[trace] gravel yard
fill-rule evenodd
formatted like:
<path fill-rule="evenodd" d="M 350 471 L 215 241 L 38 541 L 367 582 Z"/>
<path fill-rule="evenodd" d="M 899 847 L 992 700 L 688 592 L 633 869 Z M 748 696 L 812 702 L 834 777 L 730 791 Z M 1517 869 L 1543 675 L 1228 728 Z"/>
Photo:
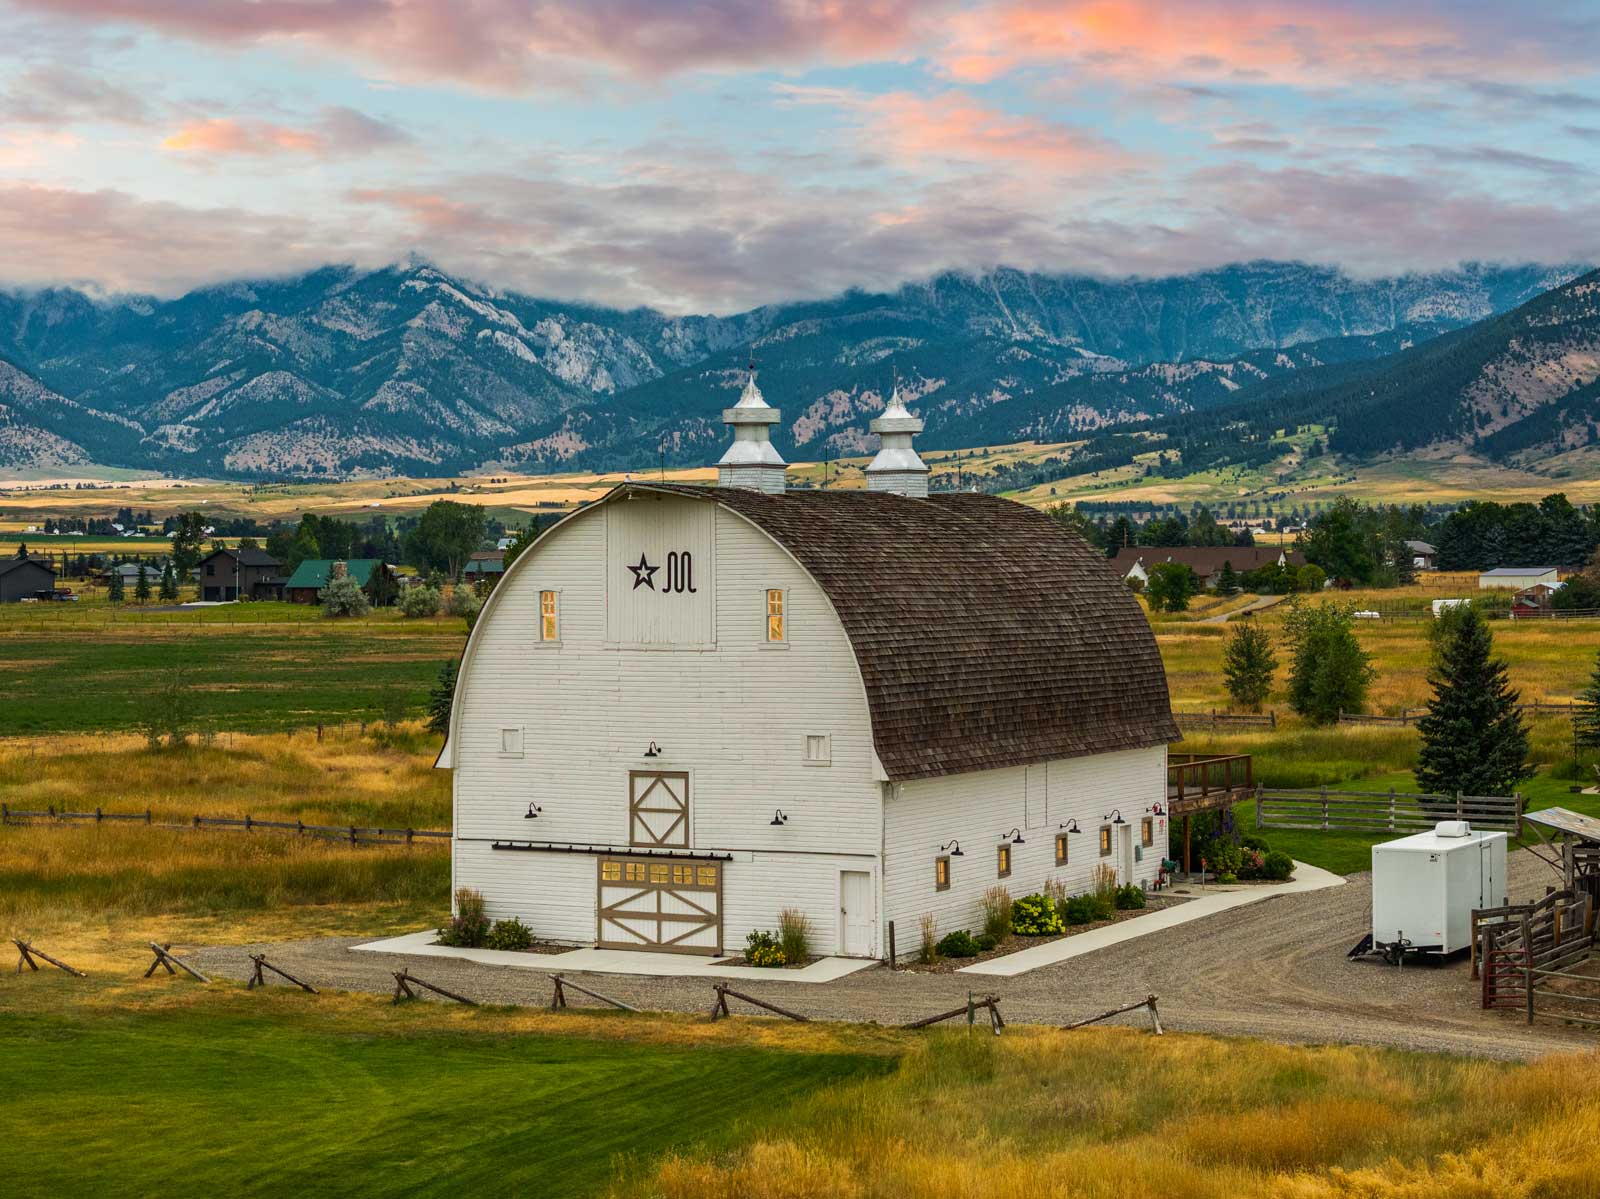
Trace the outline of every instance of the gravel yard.
<path fill-rule="evenodd" d="M 1465 959 L 1438 966 L 1416 963 L 1398 971 L 1376 960 L 1349 962 L 1344 955 L 1368 929 L 1370 879 L 1356 874 L 1346 887 L 1284 895 L 1161 931 L 1013 978 L 993 979 L 956 974 L 912 974 L 872 968 L 823 985 L 748 982 L 739 988 L 816 1019 L 900 1023 L 964 1003 L 969 991 L 998 993 L 1008 1022 L 1066 1023 L 1154 993 L 1159 996 L 1163 1021 L 1172 1030 L 1255 1036 L 1294 1042 L 1341 1041 L 1519 1059 L 1554 1050 L 1594 1047 L 1595 1035 L 1543 1021 L 1530 1028 L 1512 1013 L 1481 1011 Z M 209 948 L 196 952 L 195 963 L 206 972 L 243 979 L 250 973 L 249 952 L 259 952 L 318 987 L 390 992 L 393 972 L 406 965 L 423 978 L 483 1002 L 544 1005 L 552 990 L 545 973 L 448 959 L 351 952 L 363 939 L 325 938 L 276 944 Z M 569 976 L 606 994 L 647 1009 L 709 1012 L 713 996 L 707 980 L 574 973 Z M 1546 866 L 1524 851 L 1510 855 L 1513 898 L 1535 897 L 1554 877 Z"/>

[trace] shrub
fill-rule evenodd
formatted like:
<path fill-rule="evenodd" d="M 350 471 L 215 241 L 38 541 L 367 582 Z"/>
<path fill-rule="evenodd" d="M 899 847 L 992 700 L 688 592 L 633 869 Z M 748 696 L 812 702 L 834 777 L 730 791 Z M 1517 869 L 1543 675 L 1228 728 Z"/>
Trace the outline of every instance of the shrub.
<path fill-rule="evenodd" d="M 980 933 L 974 938 L 974 942 L 977 946 L 980 952 L 987 952 L 996 948 L 999 942 L 996 938 L 987 933 Z"/>
<path fill-rule="evenodd" d="M 1284 881 L 1290 878 L 1293 870 L 1293 862 L 1289 855 L 1281 851 L 1271 851 L 1266 855 L 1263 866 L 1263 877 L 1273 881 Z"/>
<path fill-rule="evenodd" d="M 1146 905 L 1146 897 L 1142 888 L 1132 883 L 1117 888 L 1114 897 L 1114 905 L 1117 910 L 1134 910 L 1143 909 Z"/>
<path fill-rule="evenodd" d="M 1001 943 L 1013 930 L 1013 902 L 1008 890 L 1002 886 L 995 886 L 986 890 L 982 898 L 983 922 L 983 931 Z"/>
<path fill-rule="evenodd" d="M 372 610 L 367 596 L 355 579 L 346 574 L 332 579 L 317 593 L 324 615 L 328 617 L 358 617 L 367 615 Z"/>
<path fill-rule="evenodd" d="M 932 912 L 924 912 L 920 918 L 920 938 L 919 961 L 925 964 L 933 964 L 938 960 L 937 937 L 937 920 Z"/>
<path fill-rule="evenodd" d="M 938 941 L 936 948 L 938 955 L 953 958 L 968 958 L 976 956 L 982 950 L 978 942 L 967 930 L 957 930 L 947 934 Z"/>
<path fill-rule="evenodd" d="M 798 963 L 807 961 L 811 955 L 812 928 L 807 916 L 798 909 L 786 908 L 779 912 L 777 943 L 787 962 Z"/>
<path fill-rule="evenodd" d="M 764 930 L 752 930 L 747 936 L 744 957 L 749 964 L 756 964 L 755 955 L 759 952 L 765 950 L 778 950 L 777 941 L 772 932 Z"/>
<path fill-rule="evenodd" d="M 1065 926 L 1052 899 L 1042 894 L 1033 894 L 1017 899 L 1012 906 L 1012 931 L 1019 935 L 1036 936 L 1060 934 L 1065 931 Z"/>
<path fill-rule="evenodd" d="M 407 618 L 423 618 L 437 616 L 441 607 L 441 597 L 437 590 L 426 585 L 414 585 L 406 590 L 401 599 L 400 608 L 402 615 Z"/>
<path fill-rule="evenodd" d="M 533 943 L 533 937 L 530 929 L 517 918 L 496 921 L 484 941 L 485 947 L 490 949 L 515 951 L 528 949 Z"/>
<path fill-rule="evenodd" d="M 1237 846 L 1223 842 L 1215 842 L 1207 849 L 1206 866 L 1218 876 L 1218 881 L 1232 881 L 1238 877 L 1243 865 L 1243 851 Z"/>
<path fill-rule="evenodd" d="M 445 603 L 445 610 L 448 615 L 462 617 L 471 622 L 475 619 L 481 606 L 481 602 L 471 589 L 463 585 L 457 585 L 452 590 L 448 599 Z"/>
<path fill-rule="evenodd" d="M 1098 919 L 1096 904 L 1093 895 L 1080 895 L 1070 897 L 1061 904 L 1058 911 L 1065 923 L 1071 925 L 1081 925 L 1091 923 Z"/>
<path fill-rule="evenodd" d="M 1265 855 L 1262 851 L 1241 845 L 1239 850 L 1240 856 L 1239 878 L 1246 880 L 1254 880 L 1264 877 L 1264 863 Z"/>
<path fill-rule="evenodd" d="M 445 927 L 439 930 L 439 943 L 447 946 L 475 948 L 483 946 L 490 931 L 491 923 L 485 912 L 485 903 L 481 893 L 469 888 L 459 888 L 456 893 L 456 913 Z"/>
<path fill-rule="evenodd" d="M 767 968 L 774 968 L 781 967 L 787 963 L 783 950 L 776 945 L 765 945 L 746 951 L 746 961 L 753 966 Z"/>

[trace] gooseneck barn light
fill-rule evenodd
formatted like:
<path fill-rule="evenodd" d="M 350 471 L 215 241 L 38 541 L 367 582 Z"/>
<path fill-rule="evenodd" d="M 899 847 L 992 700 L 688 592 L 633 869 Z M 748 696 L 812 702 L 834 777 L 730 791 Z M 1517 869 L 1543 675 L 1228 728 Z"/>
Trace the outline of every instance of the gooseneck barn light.
<path fill-rule="evenodd" d="M 1073 818 L 1066 822 L 1058 825 L 1058 829 L 1063 830 L 1070 834 L 1079 834 L 1081 831 L 1075 818 Z"/>
<path fill-rule="evenodd" d="M 523 818 L 526 819 L 535 819 L 542 812 L 542 808 L 534 802 L 529 802 L 528 809 Z"/>
<path fill-rule="evenodd" d="M 940 846 L 940 853 L 948 852 L 952 856 L 964 856 L 958 840 L 952 838 L 952 840 Z"/>
<path fill-rule="evenodd" d="M 1001 834 L 999 839 L 1002 841 L 1010 840 L 1012 844 L 1018 845 L 1026 844 L 1019 827 L 1015 827 L 1008 832 Z"/>
<path fill-rule="evenodd" d="M 786 824 L 788 817 L 781 809 L 776 809 L 773 818 L 769 823 L 773 826 L 781 826 Z"/>
<path fill-rule="evenodd" d="M 1102 819 L 1109 819 L 1113 825 L 1123 825 L 1127 823 L 1122 816 L 1119 809 L 1113 809 L 1113 812 L 1102 817 Z"/>

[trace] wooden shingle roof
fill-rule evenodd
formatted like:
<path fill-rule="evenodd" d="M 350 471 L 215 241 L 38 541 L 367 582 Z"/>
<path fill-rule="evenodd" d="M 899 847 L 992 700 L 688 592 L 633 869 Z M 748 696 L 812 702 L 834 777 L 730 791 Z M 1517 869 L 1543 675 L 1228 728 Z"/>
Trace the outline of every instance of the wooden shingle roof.
<path fill-rule="evenodd" d="M 619 488 L 667 491 L 720 504 L 753 522 L 792 554 L 828 594 L 850 638 L 865 683 L 877 754 L 890 779 L 900 781 L 1163 745 L 1180 737 L 1170 712 L 1166 678 L 1153 635 L 1138 604 L 1103 556 L 1036 510 L 995 496 L 953 493 L 917 499 L 869 491 L 794 491 L 774 496 L 741 489 L 668 484 L 632 484 Z"/>

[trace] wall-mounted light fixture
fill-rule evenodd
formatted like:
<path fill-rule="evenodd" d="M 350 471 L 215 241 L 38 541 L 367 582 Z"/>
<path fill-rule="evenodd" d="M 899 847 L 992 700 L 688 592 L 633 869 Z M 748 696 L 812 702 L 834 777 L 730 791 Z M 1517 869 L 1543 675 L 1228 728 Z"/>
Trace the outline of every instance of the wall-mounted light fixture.
<path fill-rule="evenodd" d="M 535 819 L 542 812 L 542 808 L 534 802 L 530 802 L 527 811 L 524 816 L 524 819 Z"/>
<path fill-rule="evenodd" d="M 952 840 L 940 846 L 940 852 L 944 853 L 948 852 L 951 856 L 964 856 L 958 840 L 952 838 Z"/>
<path fill-rule="evenodd" d="M 773 819 L 769 822 L 773 826 L 781 826 L 787 824 L 788 816 L 779 809 L 775 811 Z"/>
<path fill-rule="evenodd" d="M 1007 833 L 1002 833 L 999 838 L 1001 841 L 1010 840 L 1012 844 L 1017 845 L 1026 844 L 1019 827 L 1015 827 Z"/>
<path fill-rule="evenodd" d="M 652 740 L 649 744 L 643 756 L 647 758 L 656 758 L 660 756 L 662 752 L 661 748 Z"/>
<path fill-rule="evenodd" d="M 1127 823 L 1122 816 L 1119 809 L 1113 809 L 1113 812 L 1102 817 L 1102 819 L 1110 820 L 1113 825 L 1123 825 Z"/>
<path fill-rule="evenodd" d="M 1161 803 L 1158 801 L 1152 805 L 1150 810 L 1154 815 L 1159 816 L 1164 814 L 1163 808 Z"/>
<path fill-rule="evenodd" d="M 1070 834 L 1077 834 L 1081 831 L 1075 818 L 1073 818 L 1066 822 L 1058 825 L 1058 829 L 1063 830 Z"/>

